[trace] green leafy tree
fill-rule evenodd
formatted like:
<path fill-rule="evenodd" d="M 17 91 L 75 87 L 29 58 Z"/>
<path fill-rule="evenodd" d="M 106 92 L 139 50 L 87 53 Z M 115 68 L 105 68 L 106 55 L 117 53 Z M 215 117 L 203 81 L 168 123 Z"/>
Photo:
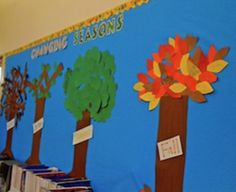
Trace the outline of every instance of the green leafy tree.
<path fill-rule="evenodd" d="M 47 98 L 51 97 L 50 90 L 50 89 L 55 83 L 58 76 L 62 75 L 63 66 L 62 64 L 54 65 L 54 71 L 52 75 L 50 77 L 49 74 L 51 69 L 50 65 L 46 64 L 42 64 L 42 72 L 38 79 L 33 79 L 32 82 L 28 81 L 27 83 L 30 89 L 30 91 L 35 98 L 36 105 L 34 122 L 36 122 L 40 120 L 44 116 L 45 104 Z M 31 165 L 35 165 L 40 164 L 40 157 L 39 159 L 40 153 L 40 147 L 41 139 L 42 129 L 33 134 L 33 139 L 31 152 L 30 156 L 26 162 Z"/>
<path fill-rule="evenodd" d="M 68 69 L 65 75 L 64 86 L 64 90 L 66 97 L 64 105 L 68 111 L 72 113 L 76 120 L 77 121 L 76 130 L 80 130 L 90 125 L 92 119 L 98 122 L 103 122 L 107 120 L 111 115 L 112 110 L 115 104 L 115 98 L 117 87 L 114 79 L 115 67 L 115 61 L 113 56 L 108 52 L 102 52 L 97 48 L 93 48 L 88 50 L 85 56 L 79 56 L 72 69 Z M 83 142 L 75 145 L 74 148 L 74 158 L 73 167 L 70 175 L 77 178 L 86 177 L 85 169 L 86 165 L 86 157 L 88 144 L 88 140 Z"/>

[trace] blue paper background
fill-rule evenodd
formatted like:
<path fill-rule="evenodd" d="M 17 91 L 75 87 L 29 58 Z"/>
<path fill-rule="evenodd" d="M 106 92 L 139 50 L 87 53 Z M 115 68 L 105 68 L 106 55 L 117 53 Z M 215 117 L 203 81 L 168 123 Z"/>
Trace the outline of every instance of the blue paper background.
<path fill-rule="evenodd" d="M 154 189 L 155 159 L 155 145 L 157 132 L 159 107 L 150 113 L 146 103 L 140 102 L 137 98 L 137 93 L 131 88 L 137 80 L 137 73 L 146 71 L 146 59 L 151 57 L 152 53 L 157 51 L 159 45 L 166 43 L 169 37 L 179 34 L 183 37 L 188 34 L 200 37 L 198 45 L 207 51 L 209 46 L 214 43 L 217 48 L 228 46 L 232 49 L 226 59 L 229 63 L 228 67 L 219 74 L 219 80 L 213 85 L 215 92 L 207 97 L 208 102 L 203 105 L 189 101 L 186 163 L 184 183 L 184 192 L 231 192 L 236 191 L 236 151 L 234 147 L 236 143 L 235 113 L 236 107 L 235 99 L 236 91 L 235 75 L 236 71 L 236 34 L 236 17 L 235 13 L 236 1 L 232 0 L 179 0 L 152 0 L 150 3 L 124 13 L 124 26 L 121 32 L 80 45 L 74 46 L 72 42 L 73 34 L 69 35 L 69 46 L 63 51 L 31 60 L 31 49 L 7 58 L 6 69 L 8 73 L 13 66 L 19 65 L 23 68 L 27 61 L 31 79 L 39 76 L 42 62 L 52 64 L 62 62 L 65 68 L 72 66 L 79 55 L 84 55 L 88 49 L 95 46 L 102 50 L 107 50 L 116 57 L 116 71 L 115 78 L 118 85 L 115 108 L 112 113 L 112 117 L 105 123 L 92 122 L 94 126 L 94 137 L 89 144 L 87 163 L 87 175 L 92 180 L 95 191 L 102 192 L 119 192 L 123 191 L 136 192 L 141 189 L 145 182 Z M 69 172 L 71 168 L 73 155 L 72 136 L 76 123 L 74 118 L 64 107 L 63 103 L 65 98 L 62 86 L 64 76 L 57 78 L 55 86 L 51 88 L 52 97 L 46 101 L 45 118 L 45 125 L 43 131 L 41 146 L 41 161 L 45 164 L 58 167 L 65 171 Z M 32 138 L 32 124 L 34 119 L 35 103 L 34 99 L 29 93 L 24 117 L 20 122 L 18 128 L 14 130 L 13 149 L 16 158 L 22 161 L 26 160 L 30 154 Z M 2 116 L 0 122 L 0 149 L 4 149 L 6 133 L 5 127 L 6 123 Z"/>

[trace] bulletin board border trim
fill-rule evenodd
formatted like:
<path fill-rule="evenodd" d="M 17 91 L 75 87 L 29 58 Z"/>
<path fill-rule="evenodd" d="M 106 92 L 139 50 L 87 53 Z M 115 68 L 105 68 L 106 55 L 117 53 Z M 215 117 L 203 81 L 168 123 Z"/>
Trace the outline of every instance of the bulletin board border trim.
<path fill-rule="evenodd" d="M 111 17 L 119 14 L 142 5 L 147 3 L 151 0 L 132 0 L 118 6 L 114 8 L 109 10 L 90 18 L 78 23 L 63 29 L 51 34 L 41 38 L 28 44 L 27 44 L 16 49 L 8 52 L 3 55 L 3 65 L 5 65 L 6 59 L 8 57 L 19 53 L 36 46 L 43 43 L 70 33 L 71 33 L 84 27 L 87 27 L 94 24 L 107 19 Z"/>

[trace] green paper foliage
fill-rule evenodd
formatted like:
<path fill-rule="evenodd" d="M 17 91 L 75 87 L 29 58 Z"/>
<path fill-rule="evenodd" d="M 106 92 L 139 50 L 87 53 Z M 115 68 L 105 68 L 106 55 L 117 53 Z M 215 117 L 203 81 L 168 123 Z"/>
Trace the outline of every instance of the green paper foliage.
<path fill-rule="evenodd" d="M 115 67 L 115 61 L 113 56 L 108 52 L 102 52 L 97 48 L 92 48 L 86 52 L 85 56 L 79 56 L 74 65 L 72 69 L 67 69 L 64 80 L 64 90 L 66 97 L 64 104 L 66 109 L 72 113 L 76 120 L 81 120 L 83 112 L 87 109 L 90 113 L 92 118 L 98 122 L 102 122 L 106 120 L 110 117 L 112 110 L 115 104 L 115 98 L 117 87 L 114 79 Z"/>

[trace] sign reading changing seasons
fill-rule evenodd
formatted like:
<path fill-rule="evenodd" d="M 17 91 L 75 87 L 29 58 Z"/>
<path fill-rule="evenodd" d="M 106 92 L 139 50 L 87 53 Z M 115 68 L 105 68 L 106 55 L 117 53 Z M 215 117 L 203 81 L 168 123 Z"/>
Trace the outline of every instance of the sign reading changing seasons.
<path fill-rule="evenodd" d="M 116 17 L 113 17 L 107 20 L 105 20 L 97 24 L 90 26 L 86 28 L 83 28 L 75 32 L 74 31 L 73 45 L 82 44 L 98 38 L 102 38 L 106 36 L 110 35 L 121 30 L 124 24 L 124 16 L 125 15 L 121 14 Z"/>
<path fill-rule="evenodd" d="M 113 33 L 121 31 L 123 27 L 124 23 L 124 16 L 125 15 L 121 14 L 120 15 L 112 17 L 109 19 L 93 25 L 88 27 L 82 28 L 74 32 L 73 37 L 73 45 L 82 44 L 98 38 L 102 38 L 109 35 L 113 34 Z M 68 46 L 68 38 L 67 36 L 63 36 L 58 38 L 41 45 L 37 46 L 37 47 L 32 49 L 31 56 L 32 59 L 35 59 L 41 56 L 47 55 L 53 53 L 63 50 Z"/>

